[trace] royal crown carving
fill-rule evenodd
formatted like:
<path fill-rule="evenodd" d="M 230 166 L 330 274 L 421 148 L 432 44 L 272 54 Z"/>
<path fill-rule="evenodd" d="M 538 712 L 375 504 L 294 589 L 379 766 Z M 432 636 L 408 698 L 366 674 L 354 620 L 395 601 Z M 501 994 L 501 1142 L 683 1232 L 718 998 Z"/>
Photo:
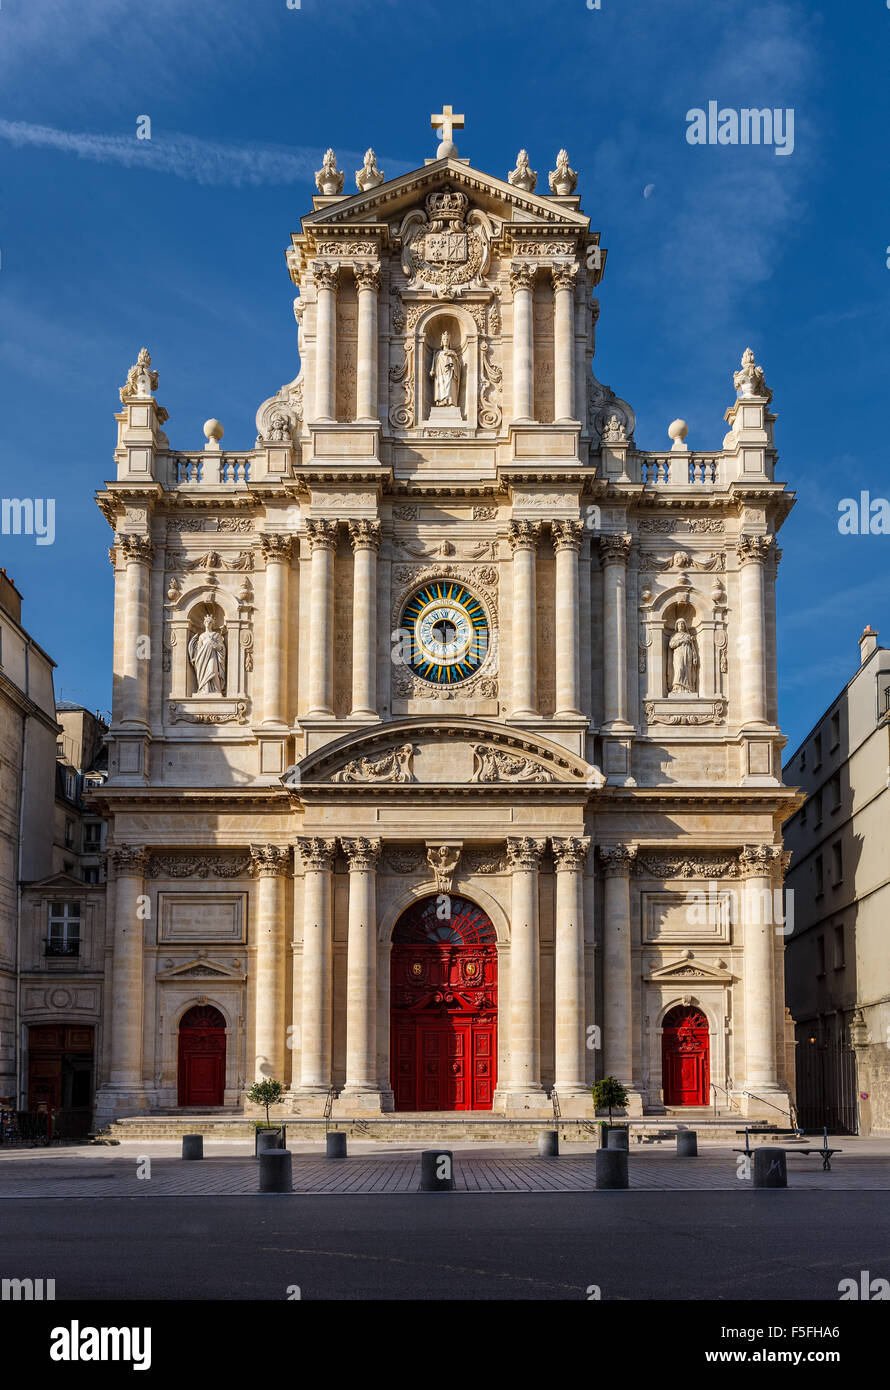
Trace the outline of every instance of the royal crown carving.
<path fill-rule="evenodd" d="M 410 290 L 425 290 L 440 298 L 458 297 L 467 290 L 481 288 L 489 264 L 491 243 L 498 230 L 491 218 L 479 208 L 470 210 L 468 197 L 460 191 L 447 189 L 427 196 L 424 212 L 416 209 L 407 214 L 397 230 L 401 244 L 401 264 Z"/>

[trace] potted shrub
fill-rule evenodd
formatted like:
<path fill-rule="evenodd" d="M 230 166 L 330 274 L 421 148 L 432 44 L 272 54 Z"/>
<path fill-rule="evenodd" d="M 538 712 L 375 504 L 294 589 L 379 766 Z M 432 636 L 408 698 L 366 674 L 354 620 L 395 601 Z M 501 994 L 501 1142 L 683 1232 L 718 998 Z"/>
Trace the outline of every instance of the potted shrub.
<path fill-rule="evenodd" d="M 281 1102 L 285 1093 L 285 1087 L 283 1083 L 275 1079 L 265 1079 L 254 1083 L 246 1093 L 247 1099 L 254 1104 L 263 1105 L 265 1109 L 266 1119 L 265 1124 L 258 1121 L 255 1125 L 255 1131 L 257 1135 L 261 1132 L 275 1131 L 283 1138 L 281 1126 L 272 1126 L 269 1115 L 270 1106 Z"/>
<path fill-rule="evenodd" d="M 612 1108 L 621 1109 L 626 1108 L 628 1101 L 627 1091 L 619 1081 L 611 1075 L 596 1082 L 592 1088 L 592 1096 L 596 1112 L 604 1108 L 608 1108 L 609 1118 L 608 1123 L 601 1124 L 601 1144 L 605 1147 L 607 1130 L 612 1127 Z"/>

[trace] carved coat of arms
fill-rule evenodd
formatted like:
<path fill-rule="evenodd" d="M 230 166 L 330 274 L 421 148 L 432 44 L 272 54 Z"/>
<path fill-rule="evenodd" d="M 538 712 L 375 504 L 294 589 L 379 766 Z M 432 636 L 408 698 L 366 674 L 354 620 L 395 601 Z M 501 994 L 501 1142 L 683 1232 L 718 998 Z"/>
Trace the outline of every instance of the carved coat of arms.
<path fill-rule="evenodd" d="M 480 288 L 490 260 L 490 244 L 497 231 L 489 216 L 479 209 L 470 210 L 466 194 L 448 189 L 426 198 L 425 211 L 415 209 L 404 217 L 397 231 L 402 244 L 402 268 L 409 281 L 408 289 L 426 289 L 441 297 L 458 297 L 465 289 Z"/>

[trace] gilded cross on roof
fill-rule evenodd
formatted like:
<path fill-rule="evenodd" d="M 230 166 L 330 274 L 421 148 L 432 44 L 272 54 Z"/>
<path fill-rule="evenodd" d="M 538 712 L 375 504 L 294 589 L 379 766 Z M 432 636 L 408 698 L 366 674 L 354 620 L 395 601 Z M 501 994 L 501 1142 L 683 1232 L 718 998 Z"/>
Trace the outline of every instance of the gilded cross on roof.
<path fill-rule="evenodd" d="M 455 128 L 460 129 L 464 128 L 466 116 L 454 114 L 451 105 L 444 105 L 441 114 L 431 114 L 431 122 L 433 130 L 442 129 L 442 138 L 437 154 L 438 158 L 454 157 L 458 153 L 453 141 L 453 132 Z"/>

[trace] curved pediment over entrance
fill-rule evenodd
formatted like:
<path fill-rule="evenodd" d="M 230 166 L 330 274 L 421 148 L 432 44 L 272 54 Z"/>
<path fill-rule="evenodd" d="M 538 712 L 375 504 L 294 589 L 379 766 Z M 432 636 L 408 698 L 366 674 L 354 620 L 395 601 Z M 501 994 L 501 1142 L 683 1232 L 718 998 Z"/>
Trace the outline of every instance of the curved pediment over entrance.
<path fill-rule="evenodd" d="M 437 716 L 407 718 L 348 735 L 317 750 L 287 770 L 281 781 L 296 793 L 313 787 L 448 788 L 463 787 L 484 790 L 500 787 L 521 788 L 597 790 L 606 782 L 601 770 L 548 739 L 488 721 L 456 717 L 446 721 Z"/>

